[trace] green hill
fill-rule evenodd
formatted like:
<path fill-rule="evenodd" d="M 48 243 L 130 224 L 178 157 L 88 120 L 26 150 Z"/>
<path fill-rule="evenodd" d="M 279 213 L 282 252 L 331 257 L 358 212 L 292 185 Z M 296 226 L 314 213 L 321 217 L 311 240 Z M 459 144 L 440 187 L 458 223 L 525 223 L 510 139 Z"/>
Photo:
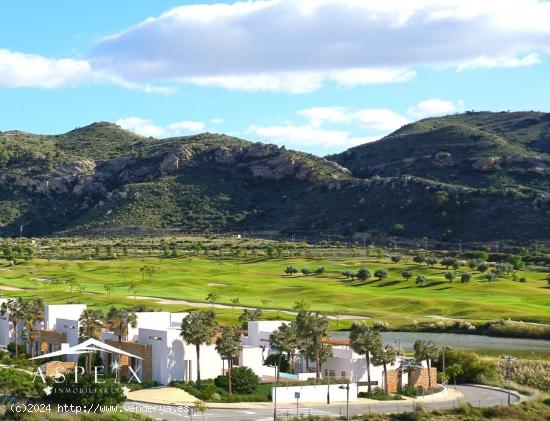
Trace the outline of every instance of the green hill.
<path fill-rule="evenodd" d="M 405 126 L 377 142 L 361 145 L 329 158 L 350 169 L 355 177 L 415 175 L 437 181 L 480 188 L 508 188 L 550 193 L 550 114 L 527 112 L 504 113 L 474 112 L 457 115 L 425 119 Z"/>
<path fill-rule="evenodd" d="M 394 236 L 409 238 L 428 237 L 443 241 L 546 240 L 550 238 L 549 162 L 548 147 L 550 140 L 549 115 L 540 113 L 467 113 L 460 115 L 428 119 L 408 125 L 379 141 L 360 146 L 326 159 L 279 147 L 211 133 L 160 140 L 138 136 L 110 123 L 96 123 L 61 135 L 45 136 L 13 131 L 0 133 L 0 236 L 18 235 L 22 227 L 24 235 L 117 234 L 142 234 L 170 230 L 188 232 L 254 232 L 264 235 L 299 235 L 311 238 L 329 234 L 342 239 Z"/>

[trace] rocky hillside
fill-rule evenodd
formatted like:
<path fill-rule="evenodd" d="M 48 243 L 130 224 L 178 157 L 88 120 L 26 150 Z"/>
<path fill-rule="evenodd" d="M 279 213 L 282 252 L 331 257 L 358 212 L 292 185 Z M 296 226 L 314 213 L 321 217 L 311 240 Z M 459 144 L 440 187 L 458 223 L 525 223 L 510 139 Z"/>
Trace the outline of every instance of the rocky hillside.
<path fill-rule="evenodd" d="M 223 135 L 210 134 L 164 139 L 143 138 L 109 123 L 96 123 L 58 136 L 43 136 L 14 131 L 0 133 L 0 236 L 19 234 L 21 226 L 25 235 L 48 235 L 92 233 L 134 234 L 167 229 L 189 232 L 240 232 L 247 231 L 315 236 L 330 233 L 344 238 L 387 235 L 415 238 L 426 236 L 446 241 L 510 239 L 517 240 L 550 239 L 549 163 L 548 146 L 550 142 L 549 115 L 538 113 L 469 113 L 463 115 L 424 120 L 405 127 L 378 142 L 361 146 L 325 159 L 268 144 L 254 143 Z"/>
<path fill-rule="evenodd" d="M 446 183 L 482 188 L 511 188 L 523 191 L 537 191 L 550 193 L 550 114 L 530 112 L 498 113 L 481 112 L 473 113 L 426 119 L 405 126 L 379 141 L 355 147 L 330 158 L 351 170 L 355 177 L 365 178 L 377 175 L 381 177 L 412 175 Z"/>

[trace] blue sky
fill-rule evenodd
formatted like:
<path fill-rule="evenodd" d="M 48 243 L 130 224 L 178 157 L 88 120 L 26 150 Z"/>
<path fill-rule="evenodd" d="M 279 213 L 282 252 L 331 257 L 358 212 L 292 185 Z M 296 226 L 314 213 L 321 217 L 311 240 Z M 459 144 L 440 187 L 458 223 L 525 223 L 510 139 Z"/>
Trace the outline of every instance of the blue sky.
<path fill-rule="evenodd" d="M 323 155 L 379 138 L 410 121 L 428 116 L 472 110 L 550 110 L 550 24 L 550 6 L 547 1 L 525 0 L 474 1 L 464 0 L 274 0 L 243 2 L 142 0 L 120 1 L 94 0 L 69 0 L 0 2 L 0 130 L 18 129 L 38 133 L 58 134 L 97 121 L 112 121 L 140 134 L 161 137 L 192 134 L 203 131 L 226 133 L 249 139 L 270 142 Z"/>

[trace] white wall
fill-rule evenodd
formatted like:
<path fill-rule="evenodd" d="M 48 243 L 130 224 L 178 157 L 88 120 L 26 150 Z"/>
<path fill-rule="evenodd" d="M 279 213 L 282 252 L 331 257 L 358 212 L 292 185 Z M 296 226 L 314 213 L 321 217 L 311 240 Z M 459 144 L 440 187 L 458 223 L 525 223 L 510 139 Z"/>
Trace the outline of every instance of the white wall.
<path fill-rule="evenodd" d="M 67 338 L 67 342 L 70 347 L 76 346 L 79 342 L 79 324 L 78 320 L 64 319 L 58 318 L 56 322 L 56 331 L 60 333 L 66 333 Z M 67 361 L 78 361 L 78 356 L 76 355 L 67 355 Z"/>
<path fill-rule="evenodd" d="M 282 325 L 290 322 L 280 321 L 252 321 L 248 323 L 248 335 L 244 341 L 246 345 L 260 347 L 258 346 L 265 345 L 269 346 L 269 338 L 272 333 Z"/>
<path fill-rule="evenodd" d="M 347 401 L 346 393 L 348 392 L 344 389 L 339 389 L 340 386 L 347 386 L 344 384 L 334 384 L 329 386 L 325 385 L 296 386 L 286 387 L 282 387 L 272 388 L 272 397 L 276 392 L 277 403 L 296 403 L 295 393 L 298 392 L 300 393 L 299 403 L 311 403 L 316 402 L 323 403 L 327 403 L 327 393 L 329 389 L 331 403 L 334 402 Z M 354 383 L 350 383 L 349 400 L 353 401 L 357 400 L 357 385 Z"/>
<path fill-rule="evenodd" d="M 248 367 L 252 369 L 260 378 L 267 372 L 272 374 L 267 375 L 273 375 L 274 370 L 273 368 L 265 367 L 262 363 L 262 349 L 258 347 L 253 347 L 244 345 L 239 356 L 239 365 Z"/>
<path fill-rule="evenodd" d="M 45 305 L 45 330 L 52 330 L 56 328 L 56 323 L 57 319 L 72 320 L 78 320 L 83 312 L 86 308 L 86 305 L 82 304 L 64 304 L 60 305 Z"/>
<path fill-rule="evenodd" d="M 135 328 L 128 326 L 128 340 L 137 340 L 139 333 L 139 328 L 154 329 L 166 329 L 170 326 L 171 314 L 168 312 L 136 312 L 137 323 Z"/>

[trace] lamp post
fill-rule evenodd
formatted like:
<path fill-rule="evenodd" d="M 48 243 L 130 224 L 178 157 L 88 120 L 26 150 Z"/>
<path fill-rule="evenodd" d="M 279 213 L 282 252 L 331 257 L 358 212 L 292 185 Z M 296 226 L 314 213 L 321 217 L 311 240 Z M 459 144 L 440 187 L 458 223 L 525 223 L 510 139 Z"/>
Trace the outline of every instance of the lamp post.
<path fill-rule="evenodd" d="M 394 342 L 394 344 L 397 344 L 397 349 L 400 356 L 401 354 L 401 343 L 400 339 L 396 339 Z"/>
<path fill-rule="evenodd" d="M 345 386 L 343 385 L 339 386 L 339 389 L 345 389 L 346 391 L 346 421 L 349 421 L 349 395 L 350 385 L 348 380 Z"/>
<path fill-rule="evenodd" d="M 276 364 L 275 366 L 267 366 L 275 369 L 275 378 L 273 390 L 273 401 L 274 405 L 273 414 L 273 420 L 276 421 L 277 419 L 277 414 L 276 416 L 277 410 L 277 387 L 279 375 L 279 368 Z M 280 362 L 280 357 L 279 360 Z"/>
<path fill-rule="evenodd" d="M 512 356 L 508 355 L 505 355 L 500 358 L 504 361 L 504 365 L 505 377 L 507 381 L 508 394 L 508 398 L 507 400 L 509 406 L 511 403 L 511 380 L 513 372 L 514 364 L 516 360 L 516 358 Z"/>

